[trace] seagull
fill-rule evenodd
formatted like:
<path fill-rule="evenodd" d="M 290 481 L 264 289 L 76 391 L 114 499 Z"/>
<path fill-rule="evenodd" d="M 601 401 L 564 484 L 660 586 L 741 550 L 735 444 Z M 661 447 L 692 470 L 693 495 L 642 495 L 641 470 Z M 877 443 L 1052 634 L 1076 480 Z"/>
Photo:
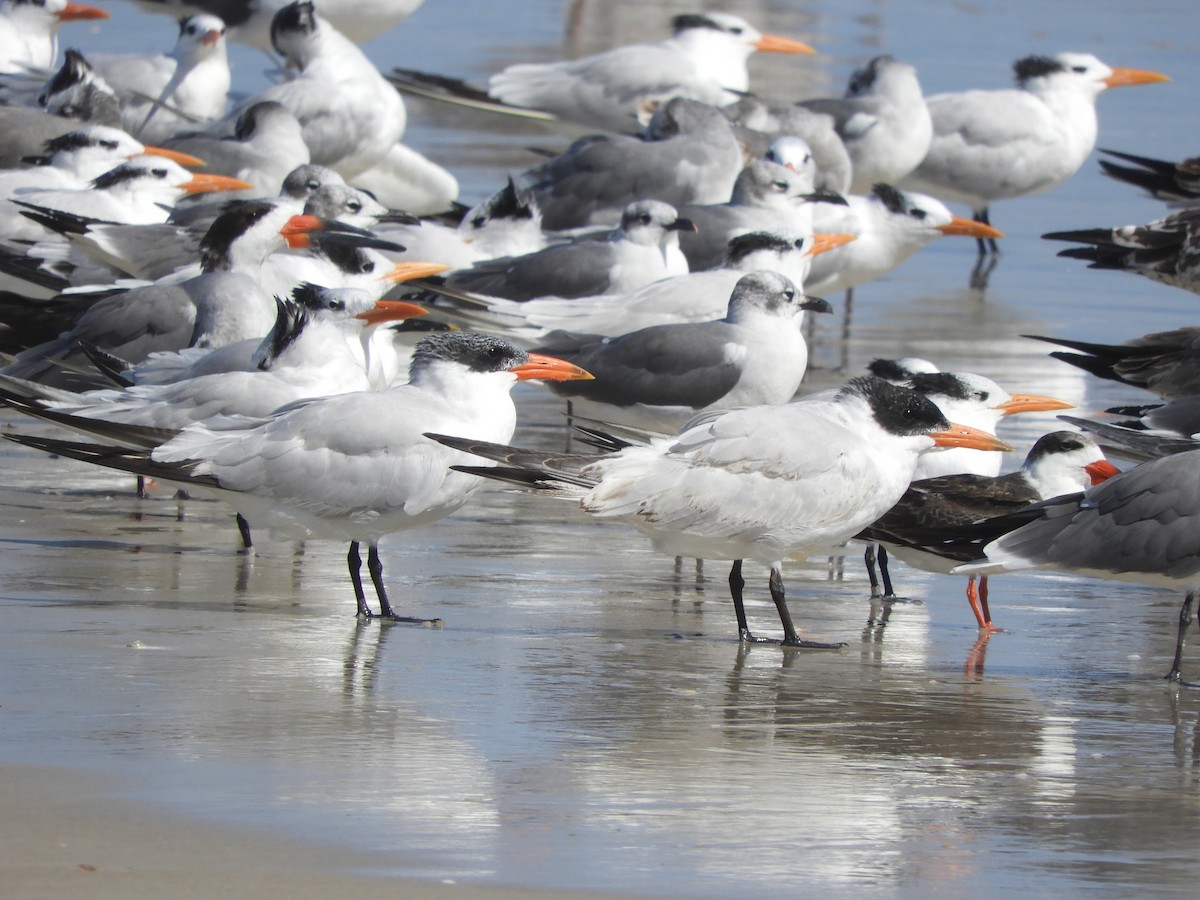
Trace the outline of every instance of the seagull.
<path fill-rule="evenodd" d="M 743 166 L 742 152 L 728 119 L 718 109 L 698 101 L 676 96 L 657 109 L 643 137 L 623 135 L 591 135 L 577 140 L 563 153 L 521 174 L 516 183 L 532 192 L 543 214 L 543 227 L 552 230 L 615 224 L 625 206 L 638 199 L 654 199 L 679 207 L 686 204 L 725 203 Z"/>
<path fill-rule="evenodd" d="M 697 413 L 738 406 L 781 405 L 793 399 L 807 369 L 808 349 L 801 330 L 805 312 L 833 312 L 824 299 L 806 297 L 789 278 L 764 270 L 741 275 L 728 299 L 726 316 L 714 321 L 649 327 L 612 338 L 552 331 L 537 350 L 574 362 L 595 375 L 595 381 L 551 385 L 553 392 L 568 399 L 571 411 L 598 420 L 663 433 L 674 432 Z"/>
<path fill-rule="evenodd" d="M 23 72 L 29 69 L 48 69 L 55 65 L 58 53 L 58 31 L 66 22 L 110 19 L 110 13 L 98 7 L 64 0 L 0 0 L 0 72 Z"/>
<path fill-rule="evenodd" d="M 644 200 L 630 203 L 623 212 L 620 225 L 602 241 L 587 237 L 571 243 L 555 244 L 526 255 L 493 259 L 450 274 L 446 283 L 451 288 L 515 300 L 527 300 L 542 296 L 575 297 L 627 292 L 664 277 L 688 272 L 688 265 L 679 249 L 679 235 L 694 230 L 693 222 L 679 215 L 674 207 L 660 201 Z"/>
<path fill-rule="evenodd" d="M 814 49 L 798 41 L 762 33 L 737 15 L 714 13 L 676 15 L 672 21 L 673 36 L 657 43 L 628 45 L 577 60 L 514 65 L 489 78 L 488 95 L 504 104 L 547 112 L 563 120 L 619 133 L 636 132 L 640 113 L 651 103 L 679 96 L 716 106 L 730 104 L 750 87 L 746 62 L 755 51 L 801 54 L 814 54 Z"/>
<path fill-rule="evenodd" d="M 977 547 L 959 545 L 964 528 L 979 521 L 1018 510 L 1040 500 L 1077 492 L 1117 474 L 1119 470 L 1104 458 L 1102 451 L 1091 438 L 1073 431 L 1057 431 L 1041 436 L 1030 450 L 1020 470 L 1001 476 L 958 474 L 914 481 L 895 506 L 856 537 L 876 542 L 912 566 L 931 572 L 948 573 L 957 565 L 976 558 Z M 970 575 L 966 595 L 981 631 L 996 632 L 988 607 L 988 576 Z"/>
<path fill-rule="evenodd" d="M 855 240 L 814 262 L 805 288 L 818 294 L 850 290 L 859 285 L 882 277 L 935 239 L 945 236 L 966 236 L 984 239 L 1003 237 L 1002 233 L 988 225 L 953 215 L 942 203 L 933 197 L 915 192 L 907 192 L 882 183 L 876 185 L 869 196 L 850 194 L 845 197 L 845 204 L 819 203 L 812 205 L 813 229 L 823 233 L 843 233 L 853 235 Z"/>
<path fill-rule="evenodd" d="M 840 195 L 813 192 L 813 168 L 800 171 L 766 160 L 756 160 L 745 167 L 738 176 L 730 199 L 727 203 L 683 206 L 678 212 L 695 224 L 695 233 L 681 236 L 680 245 L 687 259 L 690 271 L 701 271 L 719 266 L 725 256 L 730 238 L 749 231 L 780 230 L 807 235 L 813 234 L 813 207 L 816 202 L 845 203 Z"/>
<path fill-rule="evenodd" d="M 1089 268 L 1121 270 L 1144 276 L 1151 280 L 1200 294 L 1200 207 L 1189 207 L 1142 225 L 1132 225 L 1109 229 L 1104 228 L 1053 232 L 1042 235 L 1044 239 L 1076 242 L 1085 245 L 1060 251 L 1058 256 L 1089 261 Z"/>
<path fill-rule="evenodd" d="M 585 379 L 591 376 L 577 367 L 552 358 L 533 356 L 498 338 L 471 333 L 441 333 L 422 338 L 413 357 L 409 383 L 381 391 L 355 392 L 293 404 L 263 418 L 194 425 L 152 451 L 6 435 L 19 443 L 175 483 L 224 499 L 256 528 L 269 527 L 291 535 L 349 541 L 348 564 L 359 616 L 405 622 L 441 622 L 398 616 L 388 599 L 377 543 L 389 533 L 432 523 L 460 509 L 483 482 L 450 468 L 470 458 L 422 436 L 428 430 L 472 440 L 505 442 L 514 432 L 517 414 L 509 392 L 519 380 Z M 368 607 L 360 576 L 360 543 L 368 543 L 368 568 L 381 607 L 378 615 Z"/>
<path fill-rule="evenodd" d="M 833 115 L 836 130 L 851 160 L 853 177 L 847 190 L 856 194 L 865 194 L 877 183 L 895 184 L 914 170 L 927 155 L 933 136 L 932 120 L 914 67 L 887 54 L 873 58 L 852 74 L 842 99 L 818 99 L 802 101 L 801 106 L 813 111 Z"/>
<path fill-rule="evenodd" d="M 926 98 L 935 133 L 927 155 L 903 184 L 946 200 L 968 204 L 976 220 L 990 224 L 989 207 L 994 201 L 1047 191 L 1074 174 L 1094 148 L 1097 131 L 1095 101 L 1100 93 L 1111 87 L 1168 81 L 1167 76 L 1145 70 L 1110 67 L 1091 54 L 1061 53 L 1054 56 L 1028 56 L 1014 63 L 1017 89 L 944 93 Z M 995 252 L 995 244 L 980 241 L 980 253 Z"/>
<path fill-rule="evenodd" d="M 1193 452 L 1184 452 L 1147 462 L 1112 477 L 1080 493 L 1038 503 L 1015 515 L 989 521 L 993 538 L 983 546 L 984 559 L 957 567 L 954 572 L 984 574 L 1043 568 L 1105 579 L 1134 582 L 1187 591 L 1179 614 L 1175 656 L 1166 680 L 1182 684 L 1182 655 L 1191 620 L 1196 613 L 1196 594 L 1200 571 L 1200 532 L 1196 527 L 1200 501 L 1196 478 L 1197 460 Z"/>
<path fill-rule="evenodd" d="M 1022 335 L 1028 338 L 1066 347 L 1077 352 L 1054 351 L 1050 356 L 1086 371 L 1098 377 L 1150 391 L 1166 401 L 1200 395 L 1200 327 L 1184 327 L 1169 331 L 1147 334 L 1120 345 L 1110 345 L 1033 335 Z"/>
<path fill-rule="evenodd" d="M 435 434 L 440 443 L 498 462 L 500 467 L 455 467 L 577 502 L 581 510 L 598 519 L 629 523 L 651 538 L 659 550 L 681 557 L 734 560 L 729 579 L 741 641 L 758 641 L 749 628 L 743 605 L 742 560 L 752 559 L 770 567 L 770 591 L 781 620 L 784 646 L 831 648 L 843 645 L 801 640 L 794 626 L 784 596 L 782 561 L 801 558 L 843 543 L 892 507 L 907 488 L 918 456 L 939 446 L 967 446 L 990 451 L 1009 447 L 992 435 L 950 424 L 929 401 L 906 389 L 864 375 L 839 388 L 781 406 L 762 406 L 710 412 L 696 417 L 675 436 L 625 448 L 616 453 L 587 456 L 528 450 Z"/>
<path fill-rule="evenodd" d="M 1127 165 L 1121 165 L 1102 158 L 1099 162 L 1104 173 L 1112 178 L 1140 187 L 1154 198 L 1165 201 L 1171 206 L 1194 206 L 1200 203 L 1200 157 L 1192 157 L 1176 162 L 1167 161 L 1100 148 L 1100 152 L 1109 155 Z"/>
<path fill-rule="evenodd" d="M 120 103 L 122 123 L 130 133 L 144 141 L 161 142 L 183 130 L 194 130 L 219 119 L 224 115 L 231 79 L 225 40 L 225 23 L 214 15 L 198 14 L 180 19 L 177 42 L 169 54 L 92 54 L 88 58 L 94 70 L 116 93 Z"/>
<path fill-rule="evenodd" d="M 836 121 L 833 115 L 798 106 L 776 107 L 753 95 L 747 95 L 721 109 L 735 125 L 739 140 L 747 148 L 748 156 L 755 159 L 766 154 L 765 147 L 780 137 L 796 137 L 808 144 L 816 169 L 814 185 L 816 190 L 844 193 L 850 189 L 852 174 L 852 163 L 848 152 L 836 129 Z"/>

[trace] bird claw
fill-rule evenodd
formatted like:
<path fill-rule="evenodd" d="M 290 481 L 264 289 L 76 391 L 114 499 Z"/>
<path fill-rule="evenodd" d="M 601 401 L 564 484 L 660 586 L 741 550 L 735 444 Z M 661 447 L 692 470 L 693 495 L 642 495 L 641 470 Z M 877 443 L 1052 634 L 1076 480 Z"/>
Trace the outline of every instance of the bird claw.
<path fill-rule="evenodd" d="M 818 649 L 839 650 L 848 646 L 848 642 L 822 642 L 799 639 L 790 641 L 786 639 L 780 642 L 781 646 L 792 648 L 809 649 Z"/>

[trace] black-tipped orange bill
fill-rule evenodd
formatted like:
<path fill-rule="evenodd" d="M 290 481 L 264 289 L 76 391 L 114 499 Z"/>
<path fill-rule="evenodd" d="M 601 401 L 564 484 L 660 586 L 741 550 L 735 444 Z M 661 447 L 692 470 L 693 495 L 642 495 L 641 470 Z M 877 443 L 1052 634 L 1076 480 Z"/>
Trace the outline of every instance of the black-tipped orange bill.
<path fill-rule="evenodd" d="M 1169 76 L 1151 71 L 1138 69 L 1117 67 L 1112 69 L 1112 74 L 1103 81 L 1109 87 L 1130 86 L 1165 82 L 1170 80 Z"/>
<path fill-rule="evenodd" d="M 1010 451 L 1014 448 L 994 435 L 979 429 L 951 422 L 949 429 L 929 434 L 937 447 L 959 447 L 990 451 Z"/>
<path fill-rule="evenodd" d="M 1074 404 L 1048 396 L 1029 394 L 1014 394 L 1009 401 L 999 404 L 996 408 L 1002 411 L 1004 416 L 1027 412 L 1039 412 L 1074 408 Z"/>
<path fill-rule="evenodd" d="M 206 162 L 192 155 L 170 149 L 147 145 L 140 154 L 135 155 L 155 156 L 168 159 L 182 166 L 189 168 L 206 167 Z"/>
<path fill-rule="evenodd" d="M 518 380 L 545 380 L 549 381 L 594 380 L 594 376 L 580 367 L 559 358 L 534 353 L 530 353 L 526 362 L 514 367 L 510 370 L 516 375 Z"/>
<path fill-rule="evenodd" d="M 69 2 L 63 9 L 54 14 L 58 20 L 64 22 L 68 21 L 99 20 L 111 18 L 111 14 L 104 9 L 80 3 Z"/>
<path fill-rule="evenodd" d="M 190 181 L 181 186 L 184 191 L 190 195 L 209 192 L 243 190 L 254 190 L 254 185 L 242 180 L 227 176 L 202 173 L 193 174 Z"/>
<path fill-rule="evenodd" d="M 1092 485 L 1097 485 L 1120 473 L 1119 469 L 1111 463 L 1106 460 L 1100 460 L 1089 464 L 1084 467 L 1085 472 L 1089 475 Z"/>
<path fill-rule="evenodd" d="M 986 239 L 1003 238 L 1004 234 L 998 230 L 986 224 L 957 216 L 953 216 L 950 223 L 936 227 L 945 235 L 964 236 Z"/>
<path fill-rule="evenodd" d="M 375 325 L 387 322 L 398 321 L 428 315 L 428 310 L 421 306 L 402 301 L 377 300 L 373 309 L 355 315 L 354 318 L 363 321 L 368 325 Z"/>
<path fill-rule="evenodd" d="M 384 275 L 382 279 L 395 283 L 400 283 L 414 279 L 439 274 L 450 268 L 447 264 L 411 261 L 409 262 L 397 262 L 389 272 Z"/>
<path fill-rule="evenodd" d="M 813 247 L 810 255 L 815 256 L 844 245 L 855 240 L 856 236 L 851 234 L 843 233 L 820 233 L 812 235 Z"/>
<path fill-rule="evenodd" d="M 755 44 L 756 51 L 767 52 L 813 55 L 817 52 L 814 48 L 802 42 L 788 38 L 771 34 L 764 34 Z"/>

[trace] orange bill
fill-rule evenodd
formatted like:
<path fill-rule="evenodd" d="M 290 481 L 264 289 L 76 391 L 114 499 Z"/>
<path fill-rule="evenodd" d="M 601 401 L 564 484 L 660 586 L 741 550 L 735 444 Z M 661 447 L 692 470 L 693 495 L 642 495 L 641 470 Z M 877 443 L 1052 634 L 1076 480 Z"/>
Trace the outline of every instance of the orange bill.
<path fill-rule="evenodd" d="M 819 233 L 812 236 L 813 244 L 811 255 L 815 256 L 844 245 L 855 240 L 856 236 L 851 234 L 841 233 Z"/>
<path fill-rule="evenodd" d="M 594 380 L 594 376 L 580 367 L 559 358 L 534 353 L 530 353 L 526 362 L 509 369 L 516 375 L 518 380 L 545 380 L 549 381 Z"/>
<path fill-rule="evenodd" d="M 296 249 L 303 249 L 311 246 L 311 233 L 324 227 L 325 221 L 319 217 L 311 215 L 295 215 L 290 218 L 278 232 L 285 239 L 289 248 Z"/>
<path fill-rule="evenodd" d="M 168 159 L 182 166 L 190 168 L 205 167 L 206 163 L 202 160 L 189 154 L 164 148 L 146 145 L 140 155 L 154 156 Z"/>
<path fill-rule="evenodd" d="M 412 261 L 395 263 L 392 269 L 383 275 L 383 279 L 395 283 L 400 283 L 414 279 L 439 274 L 451 268 L 447 265 L 438 263 Z"/>
<path fill-rule="evenodd" d="M 1117 67 L 1112 69 L 1112 74 L 1104 80 L 1105 86 L 1110 87 L 1129 86 L 1165 82 L 1170 80 L 1169 76 L 1151 71 L 1138 69 Z"/>
<path fill-rule="evenodd" d="M 817 52 L 813 47 L 799 41 L 771 34 L 764 34 L 755 44 L 755 49 L 762 52 L 768 52 L 811 55 Z"/>
<path fill-rule="evenodd" d="M 193 175 L 190 181 L 180 187 L 190 195 L 209 192 L 243 190 L 254 190 L 254 185 L 239 179 L 221 175 L 197 173 Z"/>
<path fill-rule="evenodd" d="M 373 309 L 354 315 L 354 318 L 363 321 L 368 325 L 376 325 L 388 322 L 420 317 L 428 314 L 428 310 L 418 305 L 402 301 L 377 300 Z"/>
<path fill-rule="evenodd" d="M 1014 394 L 1009 401 L 995 407 L 1002 411 L 1004 416 L 1027 412 L 1036 412 L 1069 409 L 1075 407 L 1071 403 L 1047 396 L 1030 394 Z"/>
<path fill-rule="evenodd" d="M 1009 451 L 1013 450 L 1012 446 L 993 435 L 980 429 L 951 422 L 949 429 L 929 434 L 937 447 L 961 447 L 973 449 L 993 451 Z"/>
<path fill-rule="evenodd" d="M 952 216 L 951 222 L 937 227 L 944 235 L 966 236 L 984 239 L 1003 238 L 1004 234 L 988 225 L 958 216 Z"/>
<path fill-rule="evenodd" d="M 80 3 L 70 2 L 63 9 L 53 15 L 59 20 L 63 22 L 70 21 L 111 19 L 111 14 L 104 9 Z"/>

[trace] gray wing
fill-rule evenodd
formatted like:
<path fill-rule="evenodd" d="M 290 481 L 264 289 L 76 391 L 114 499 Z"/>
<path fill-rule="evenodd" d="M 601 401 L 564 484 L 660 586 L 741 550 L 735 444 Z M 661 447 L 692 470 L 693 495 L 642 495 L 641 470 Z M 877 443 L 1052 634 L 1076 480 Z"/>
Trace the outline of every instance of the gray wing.
<path fill-rule="evenodd" d="M 606 293 L 610 284 L 610 271 L 613 260 L 612 245 L 606 241 L 584 241 L 574 244 L 553 246 L 531 254 L 485 261 L 447 278 L 447 284 L 454 288 L 519 301 L 548 296 L 571 298 Z"/>

